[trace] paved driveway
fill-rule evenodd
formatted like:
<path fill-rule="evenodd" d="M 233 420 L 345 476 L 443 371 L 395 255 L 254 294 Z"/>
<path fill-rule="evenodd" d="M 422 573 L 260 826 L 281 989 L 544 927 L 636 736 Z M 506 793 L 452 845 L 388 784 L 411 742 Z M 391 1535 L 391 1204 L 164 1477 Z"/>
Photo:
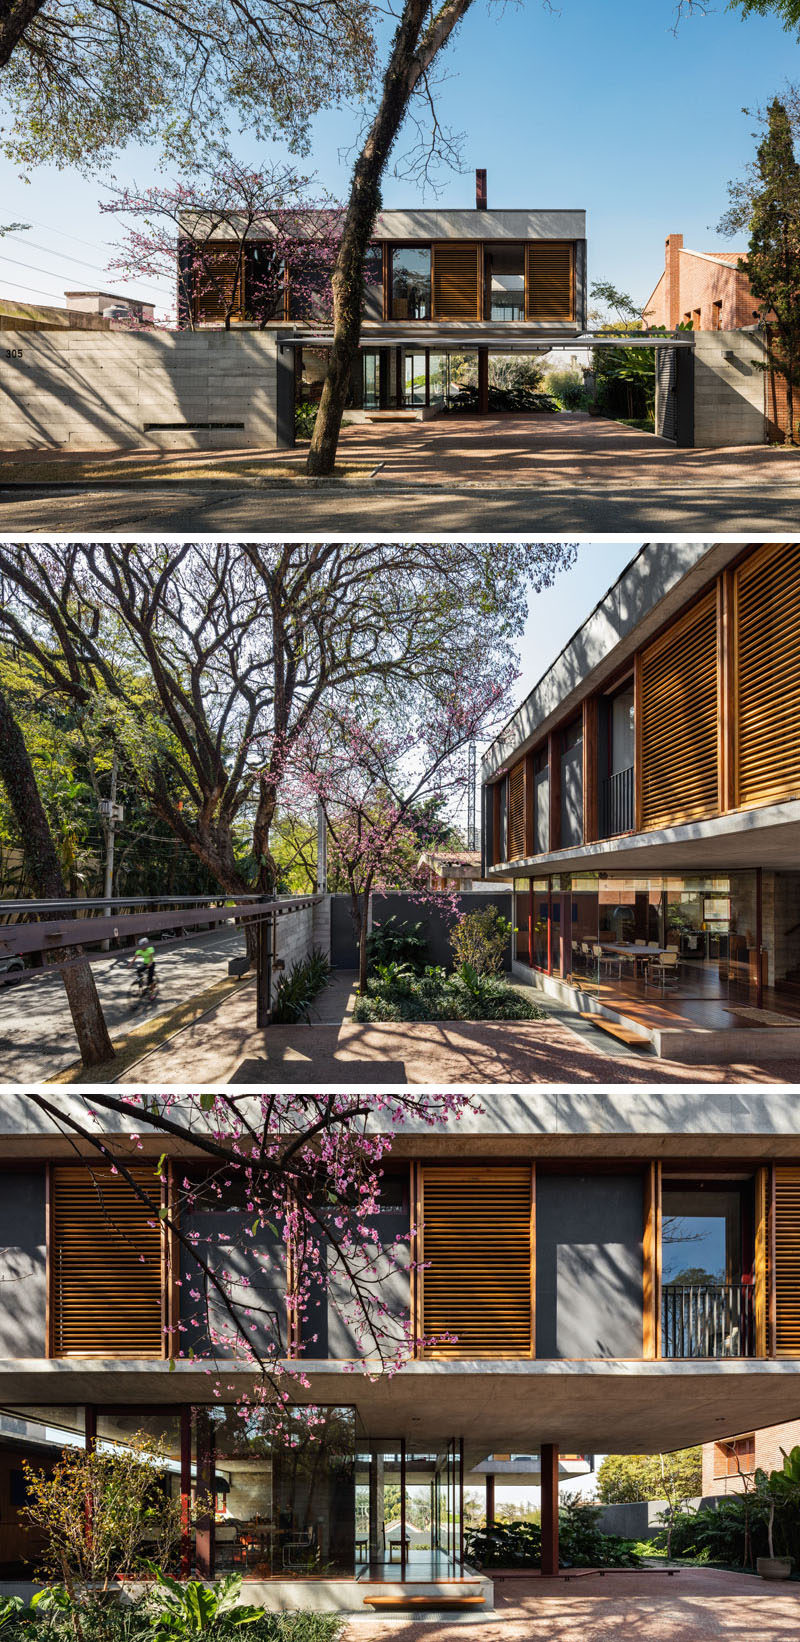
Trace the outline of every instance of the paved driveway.
<path fill-rule="evenodd" d="M 295 531 L 397 529 L 443 535 L 465 533 L 482 525 L 487 532 L 531 530 L 569 535 L 593 532 L 647 532 L 656 527 L 662 533 L 795 531 L 800 500 L 800 455 L 782 447 L 754 446 L 717 451 L 683 450 L 610 421 L 577 414 L 539 417 L 441 418 L 425 423 L 354 425 L 342 431 L 341 461 L 379 469 L 371 482 L 310 485 L 275 482 L 264 488 L 248 488 L 234 477 L 213 486 L 196 477 L 166 488 L 152 483 L 71 493 L 0 490 L 0 528 L 34 534 L 39 531 L 131 530 L 232 532 L 284 530 L 289 518 Z M 286 465 L 286 452 L 262 453 L 266 471 L 272 463 Z"/>
<path fill-rule="evenodd" d="M 664 1572 L 628 1570 L 565 1580 L 514 1578 L 495 1581 L 495 1603 L 500 1622 L 462 1621 L 450 1624 L 444 1618 L 432 1623 L 358 1621 L 349 1626 L 344 1642 L 481 1642 L 557 1642 L 752 1642 L 795 1642 L 800 1632 L 800 1583 L 771 1586 L 752 1576 L 688 1567 L 670 1577 Z"/>

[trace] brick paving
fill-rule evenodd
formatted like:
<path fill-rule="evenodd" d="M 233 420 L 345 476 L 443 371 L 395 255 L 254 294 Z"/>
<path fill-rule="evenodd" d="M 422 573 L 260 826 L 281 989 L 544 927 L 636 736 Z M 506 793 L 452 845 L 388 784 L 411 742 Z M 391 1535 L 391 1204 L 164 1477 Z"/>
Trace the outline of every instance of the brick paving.
<path fill-rule="evenodd" d="M 800 1632 L 800 1583 L 768 1584 L 755 1577 L 699 1568 L 683 1568 L 672 1577 L 649 1570 L 629 1570 L 571 1580 L 497 1580 L 495 1587 L 496 1610 L 503 1616 L 501 1622 L 379 1623 L 359 1622 L 348 1627 L 344 1642 L 498 1642 L 501 1637 L 508 1642 L 752 1642 L 796 1642 Z"/>
<path fill-rule="evenodd" d="M 754 1060 L 731 1066 L 684 1064 L 638 1055 L 622 1058 L 584 1040 L 554 1018 L 532 1022 L 357 1024 L 347 1020 L 304 1026 L 271 1026 L 266 1032 L 255 1029 L 255 997 L 252 983 L 126 1071 L 126 1079 L 165 1086 L 175 1083 L 222 1082 L 321 1084 L 330 1083 L 477 1085 L 485 1083 L 735 1083 L 800 1082 L 800 1058 L 759 1063 Z"/>

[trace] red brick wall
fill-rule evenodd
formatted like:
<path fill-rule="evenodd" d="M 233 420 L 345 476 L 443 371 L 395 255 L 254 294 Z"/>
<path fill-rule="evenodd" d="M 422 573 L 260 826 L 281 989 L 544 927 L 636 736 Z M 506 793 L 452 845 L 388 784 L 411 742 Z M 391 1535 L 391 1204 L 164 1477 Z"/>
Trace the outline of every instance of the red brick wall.
<path fill-rule="evenodd" d="M 800 1419 L 761 1429 L 755 1432 L 755 1456 L 754 1467 L 768 1470 L 780 1468 L 782 1462 L 781 1448 L 787 1452 L 800 1443 Z M 702 1457 L 702 1491 L 704 1496 L 709 1495 L 741 1492 L 744 1487 L 740 1475 L 727 1476 L 716 1474 L 720 1469 L 716 1457 L 716 1442 L 703 1444 Z"/>
<path fill-rule="evenodd" d="M 649 302 L 648 323 L 671 328 L 689 318 L 696 329 L 735 329 L 752 325 L 756 304 L 749 287 L 747 276 L 730 263 L 717 261 L 684 249 L 676 249 L 667 241 L 667 266 Z M 677 280 L 673 269 L 677 260 Z"/>

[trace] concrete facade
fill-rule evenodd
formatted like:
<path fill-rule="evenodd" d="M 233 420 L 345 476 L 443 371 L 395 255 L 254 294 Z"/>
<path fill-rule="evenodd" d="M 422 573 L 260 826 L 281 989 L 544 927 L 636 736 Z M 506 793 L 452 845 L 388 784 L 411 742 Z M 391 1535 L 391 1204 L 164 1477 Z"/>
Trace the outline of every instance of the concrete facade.
<path fill-rule="evenodd" d="M 753 331 L 698 332 L 695 344 L 694 399 L 694 445 L 700 448 L 720 448 L 764 443 L 766 438 L 765 391 L 767 354 L 763 334 Z"/>
<path fill-rule="evenodd" d="M 61 332 L 5 332 L 0 350 L 0 446 L 7 448 L 135 449 L 139 448 L 196 449 L 270 448 L 294 442 L 292 356 L 280 354 L 275 333 L 214 331 L 169 333 L 158 331 L 96 333 L 76 330 Z"/>

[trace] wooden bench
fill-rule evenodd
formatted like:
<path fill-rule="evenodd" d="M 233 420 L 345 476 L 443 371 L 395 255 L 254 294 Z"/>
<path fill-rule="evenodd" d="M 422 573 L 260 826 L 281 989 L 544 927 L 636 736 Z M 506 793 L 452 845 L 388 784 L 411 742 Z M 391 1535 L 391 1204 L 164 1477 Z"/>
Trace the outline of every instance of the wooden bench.
<path fill-rule="evenodd" d="M 409 1596 L 377 1595 L 363 1597 L 364 1606 L 405 1609 L 422 1608 L 441 1609 L 484 1605 L 485 1599 L 483 1594 L 458 1596 L 427 1595 Z"/>
<path fill-rule="evenodd" d="M 588 1012 L 580 1011 L 580 1018 L 622 1042 L 631 1046 L 651 1048 L 651 1040 L 639 1032 L 619 1022 Z"/>

